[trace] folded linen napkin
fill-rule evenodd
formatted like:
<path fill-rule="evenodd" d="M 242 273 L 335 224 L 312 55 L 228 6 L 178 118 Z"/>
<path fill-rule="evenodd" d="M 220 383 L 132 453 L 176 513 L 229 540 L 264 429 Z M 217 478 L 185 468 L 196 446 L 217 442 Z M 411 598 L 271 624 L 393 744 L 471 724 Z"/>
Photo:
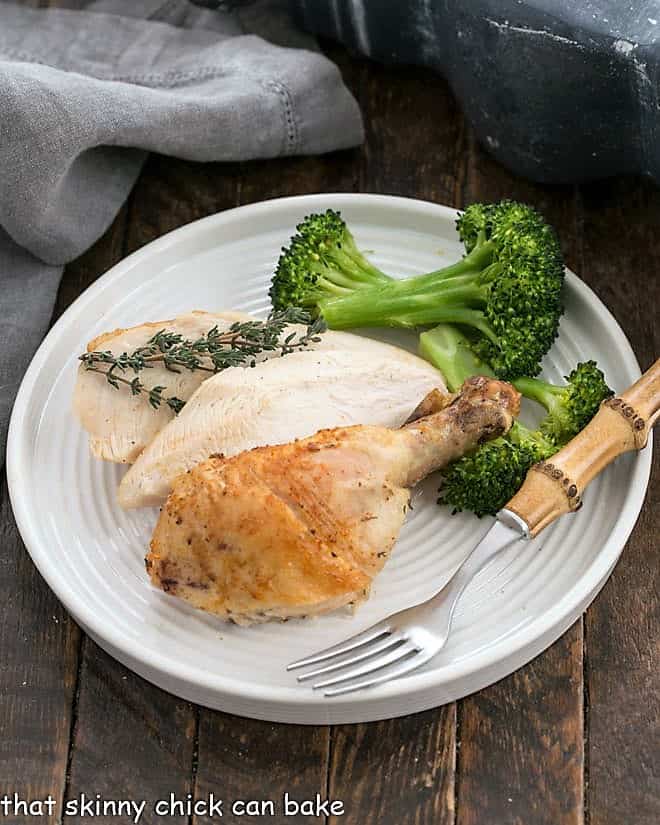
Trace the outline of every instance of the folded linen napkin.
<path fill-rule="evenodd" d="M 18 384 L 50 321 L 63 264 L 80 255 L 108 228 L 137 178 L 149 150 L 197 161 L 230 161 L 325 152 L 356 145 L 363 139 L 360 112 L 337 70 L 289 20 L 286 1 L 270 0 L 230 11 L 204 9 L 183 0 L 98 0 L 78 9 L 35 9 L 0 1 L 0 343 L 0 457 L 4 455 L 7 422 Z M 272 42 L 245 30 L 251 28 L 270 38 Z"/>

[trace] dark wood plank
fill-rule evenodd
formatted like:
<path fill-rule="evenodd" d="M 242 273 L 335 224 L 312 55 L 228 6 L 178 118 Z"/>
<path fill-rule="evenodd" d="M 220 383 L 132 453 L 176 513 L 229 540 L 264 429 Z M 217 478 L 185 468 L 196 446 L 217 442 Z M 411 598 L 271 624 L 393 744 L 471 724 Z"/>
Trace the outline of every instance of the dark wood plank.
<path fill-rule="evenodd" d="M 15 793 L 23 800 L 46 800 L 49 794 L 58 802 L 51 815 L 40 818 L 20 815 L 6 819 L 14 825 L 27 825 L 36 821 L 54 825 L 58 819 L 65 780 L 73 698 L 75 690 L 80 632 L 33 565 L 20 537 L 12 513 L 3 469 L 0 494 L 0 681 L 0 799 L 6 792 L 12 799 Z"/>
<path fill-rule="evenodd" d="M 275 816 L 267 818 L 274 825 L 282 823 L 311 823 L 321 821 L 313 816 L 296 815 L 285 817 L 281 805 L 285 791 L 297 800 L 314 799 L 317 793 L 326 798 L 329 742 L 329 728 L 274 724 L 237 718 L 229 715 L 202 709 L 200 713 L 200 725 L 196 787 L 196 799 L 208 799 L 209 792 L 221 787 L 227 801 L 268 799 L 275 803 Z M 356 186 L 355 167 L 357 152 L 347 151 L 316 158 L 290 158 L 244 164 L 237 170 L 228 170 L 236 183 L 237 202 L 243 204 L 275 197 L 324 191 L 349 191 Z M 230 823 L 245 821 L 245 817 L 232 814 L 228 807 L 223 821 Z M 195 816 L 195 825 L 202 825 L 213 820 L 207 816 Z M 227 176 L 227 168 L 217 167 L 211 172 Z"/>
<path fill-rule="evenodd" d="M 458 755 L 455 734 L 456 706 L 380 723 L 329 729 L 270 725 L 192 707 L 144 682 L 110 659 L 91 642 L 84 643 L 67 793 L 69 799 L 84 791 L 153 800 L 172 792 L 204 798 L 213 790 L 227 798 L 279 798 L 285 789 L 302 797 L 326 792 L 346 802 L 346 823 L 426 823 L 560 825 L 583 822 L 582 626 L 578 622 L 558 643 L 516 674 L 460 704 Z M 386 69 L 350 59 L 333 46 L 331 56 L 338 59 L 365 111 L 369 139 L 364 149 L 327 156 L 230 165 L 196 165 L 161 157 L 150 158 L 131 204 L 104 240 L 66 272 L 58 300 L 57 314 L 90 282 L 121 256 L 182 223 L 237 204 L 293 193 L 363 190 L 423 197 L 456 205 L 471 200 L 511 196 L 535 202 L 560 229 L 569 262 L 613 310 L 646 365 L 657 352 L 658 246 L 656 228 L 660 214 L 660 194 L 650 186 L 620 180 L 584 188 L 580 199 L 572 188 L 537 188 L 507 175 L 473 144 L 441 79 L 427 72 L 404 68 Z M 652 733 L 658 729 L 657 678 L 657 557 L 657 459 L 654 491 L 618 568 L 586 617 L 588 771 L 587 818 L 591 825 L 647 824 L 660 818 Z M 13 523 L 5 488 L 0 495 L 1 565 L 0 772 L 7 788 L 34 798 L 63 792 L 80 635 L 31 565 Z M 455 789 L 454 768 L 457 756 L 459 780 Z M 462 162 L 470 141 L 469 166 Z M 143 822 L 161 821 L 149 813 Z"/>
<path fill-rule="evenodd" d="M 371 65 L 363 80 L 361 103 L 365 121 L 366 135 L 361 183 L 361 191 L 400 195 L 434 201 L 456 207 L 460 206 L 467 165 L 467 132 L 461 113 L 445 81 L 435 73 L 420 69 Z"/>
<path fill-rule="evenodd" d="M 286 790 L 313 798 L 316 792 L 324 794 L 327 780 L 328 729 L 269 724 L 246 720 L 198 707 L 198 735 L 193 742 L 195 757 L 188 776 L 195 801 L 208 800 L 211 792 L 227 800 L 223 822 L 237 821 L 228 805 L 232 800 L 269 799 L 279 802 Z M 316 162 L 303 158 L 248 164 L 208 164 L 201 166 L 155 156 L 150 159 L 138 184 L 129 217 L 128 249 L 132 250 L 171 229 L 195 219 L 249 201 L 286 194 L 314 191 L 334 175 L 335 166 L 343 170 L 341 159 L 329 158 Z M 199 824 L 213 820 L 212 815 L 195 814 L 192 821 Z M 289 817 L 286 822 L 310 822 L 308 817 Z M 277 817 L 268 819 L 275 825 L 282 820 Z M 184 773 L 176 777 L 177 782 L 183 781 Z"/>
<path fill-rule="evenodd" d="M 331 825 L 447 825 L 455 822 L 454 783 L 455 759 L 456 704 L 452 703 L 444 707 L 405 717 L 368 724 L 340 726 L 333 730 L 329 792 L 330 798 L 344 800 L 346 813 L 342 816 L 332 816 L 329 821 Z"/>
<path fill-rule="evenodd" d="M 353 188 L 352 166 L 354 153 L 346 152 L 318 159 L 298 158 L 248 164 L 207 164 L 203 166 L 157 156 L 150 158 L 137 185 L 129 209 L 126 248 L 129 252 L 172 229 L 196 219 L 239 204 L 270 197 L 331 189 L 343 190 Z M 178 774 L 169 781 L 183 792 L 182 782 L 189 781 L 198 801 L 220 786 L 226 799 L 251 799 L 264 797 L 264 787 L 274 799 L 280 798 L 285 791 L 297 788 L 309 798 L 326 790 L 328 729 L 300 728 L 245 721 L 204 709 L 198 709 L 200 740 L 194 739 L 195 763 L 187 774 Z M 289 755 L 290 769 L 301 778 L 297 783 L 292 781 L 283 761 L 280 775 L 273 771 L 274 754 Z M 141 682 L 132 686 L 132 692 L 142 696 L 151 695 L 156 689 Z M 235 744 L 241 751 L 231 753 L 229 731 L 237 732 Z M 306 766 L 290 762 L 293 753 L 301 754 Z M 101 689 L 93 708 L 97 710 L 106 700 Z M 184 712 L 179 720 L 179 727 L 188 728 L 188 716 Z M 248 739 L 240 733 L 248 724 L 252 733 Z M 297 817 L 286 821 L 311 821 L 306 817 Z M 245 771 L 241 762 L 251 764 L 252 770 Z M 159 765 L 158 756 L 151 753 L 150 759 Z M 195 822 L 205 822 L 205 816 L 195 816 Z M 217 774 L 218 765 L 223 766 L 221 778 Z M 145 761 L 141 755 L 136 765 L 141 766 Z M 140 727 L 136 719 L 133 730 Z M 130 763 L 123 776 L 130 772 Z M 264 742 L 270 743 L 265 752 Z"/>
<path fill-rule="evenodd" d="M 70 804 L 80 799 L 82 794 L 93 797 L 98 793 L 105 799 L 147 800 L 147 806 L 141 821 L 151 823 L 159 821 L 153 815 L 153 803 L 172 792 L 184 797 L 191 789 L 192 758 L 196 718 L 192 706 L 151 686 L 110 658 L 86 637 L 83 642 L 69 758 L 69 767 L 64 802 Z M 122 209 L 112 227 L 96 245 L 67 268 L 60 287 L 56 312 L 61 312 L 77 295 L 125 254 L 127 222 L 130 208 L 126 205 Z M 118 821 L 109 815 L 94 818 L 101 825 Z M 70 816 L 65 815 L 63 821 L 74 823 L 82 820 L 72 810 Z M 187 816 L 171 818 L 172 823 L 188 822 Z"/>
<path fill-rule="evenodd" d="M 274 724 L 243 719 L 201 708 L 200 717 L 195 799 L 208 800 L 210 793 L 221 788 L 227 802 L 223 821 L 232 823 L 245 821 L 245 817 L 232 813 L 230 803 L 236 800 L 271 800 L 275 806 L 275 815 L 267 819 L 274 824 L 319 822 L 315 817 L 298 815 L 285 817 L 281 804 L 286 791 L 295 799 L 314 799 L 317 792 L 325 799 L 327 780 L 327 757 L 329 746 L 329 728 Z M 242 204 L 273 197 L 310 193 L 325 189 L 338 191 L 350 189 L 353 152 L 343 152 L 317 159 L 293 158 L 247 164 L 237 167 L 211 167 L 211 172 L 227 183 L 228 177 L 236 184 L 236 202 Z M 194 825 L 204 825 L 213 818 L 202 813 L 194 817 Z"/>
<path fill-rule="evenodd" d="M 284 817 L 280 802 L 287 791 L 296 799 L 313 799 L 317 793 L 326 798 L 330 728 L 272 724 L 238 718 L 201 708 L 196 777 L 196 799 L 207 799 L 210 792 L 221 786 L 227 800 L 269 799 L 277 803 L 275 816 L 267 819 L 274 824 L 319 822 L 317 818 L 301 815 Z M 206 165 L 210 192 L 231 180 L 235 184 L 236 203 L 243 204 L 271 198 L 325 191 L 351 191 L 359 187 L 360 151 L 350 150 L 313 158 L 303 157 L 278 159 L 237 165 Z M 356 91 L 360 85 L 361 66 L 344 58 L 340 62 L 347 81 Z M 245 820 L 227 809 L 224 821 L 231 823 Z M 202 815 L 194 817 L 195 825 L 205 825 L 211 818 Z"/>
<path fill-rule="evenodd" d="M 495 685 L 461 702 L 458 715 L 460 743 L 457 820 L 458 825 L 481 825 L 517 823 L 521 825 L 579 825 L 583 820 L 583 753 L 582 626 L 579 622 L 554 645 L 533 662 Z M 574 266 L 580 260 L 579 213 L 575 190 L 570 187 L 539 187 L 515 178 L 500 167 L 471 139 L 470 163 L 464 192 L 465 202 L 493 201 L 507 196 L 535 204 L 560 233 L 568 263 Z"/>
<path fill-rule="evenodd" d="M 198 164 L 160 155 L 152 154 L 148 159 L 135 187 L 129 203 L 126 243 L 126 251 L 129 253 L 172 230 L 202 217 L 236 206 L 238 202 L 237 178 L 240 172 L 240 164 Z"/>
<path fill-rule="evenodd" d="M 131 251 L 167 231 L 195 219 L 239 204 L 272 197 L 331 189 L 350 189 L 353 185 L 353 152 L 344 152 L 318 159 L 296 158 L 248 164 L 208 164 L 201 166 L 155 156 L 150 159 L 137 186 L 130 211 L 127 249 Z M 299 792 L 300 797 L 313 798 L 316 793 L 326 794 L 327 772 L 328 729 L 277 725 L 245 720 L 199 708 L 199 739 L 195 741 L 194 792 L 196 800 L 208 799 L 210 792 L 221 793 L 226 800 L 270 798 L 279 802 L 285 791 Z M 209 822 L 212 817 L 201 814 L 194 816 L 195 823 Z M 288 817 L 287 822 L 309 822 L 309 817 Z M 223 821 L 235 821 L 227 807 Z"/>
<path fill-rule="evenodd" d="M 64 801 L 70 804 L 80 799 L 82 794 L 93 797 L 97 792 L 105 799 L 131 799 L 148 801 L 142 822 L 157 822 L 152 810 L 154 802 L 173 792 L 184 797 L 191 789 L 192 758 L 196 717 L 191 706 L 153 687 L 114 661 L 86 637 L 83 642 L 73 729 L 69 757 L 69 769 Z M 96 245 L 67 268 L 58 294 L 57 313 L 61 312 L 82 291 L 99 276 L 124 256 L 129 206 L 124 206 L 111 228 Z M 109 815 L 94 818 L 101 825 L 118 821 Z M 72 812 L 63 822 L 79 822 L 81 818 Z M 173 824 L 187 822 L 186 816 L 172 819 Z"/>
<path fill-rule="evenodd" d="M 313 799 L 318 792 L 325 799 L 327 780 L 327 757 L 329 746 L 329 729 L 289 725 L 277 725 L 235 717 L 201 708 L 196 777 L 196 799 L 204 800 L 220 787 L 228 804 L 235 800 L 272 800 L 275 804 L 276 815 L 267 819 L 274 824 L 319 822 L 316 818 L 301 815 L 284 817 L 281 804 L 285 791 L 297 799 Z M 327 190 L 344 191 L 352 189 L 353 152 L 342 152 L 318 159 L 294 158 L 245 164 L 238 168 L 211 167 L 212 174 L 231 178 L 235 182 L 237 203 L 243 204 L 268 198 Z M 233 814 L 228 806 L 223 821 L 229 823 L 242 822 L 246 818 Z M 213 818 L 201 814 L 194 818 L 195 825 L 204 825 Z"/>
<path fill-rule="evenodd" d="M 65 804 L 79 804 L 62 819 L 65 825 L 88 820 L 80 814 L 80 799 L 94 799 L 97 793 L 102 800 L 146 802 L 140 823 L 155 825 L 164 820 L 153 811 L 157 801 L 169 800 L 170 794 L 185 802 L 192 789 L 193 752 L 196 729 L 196 713 L 191 705 L 149 684 L 108 656 L 89 639 L 85 637 L 70 761 L 70 770 Z M 99 825 L 114 825 L 119 820 L 110 809 L 107 814 L 94 816 L 93 822 Z M 186 811 L 178 810 L 166 820 L 174 825 L 184 825 L 190 821 Z M 121 821 L 131 821 L 127 815 Z"/>
<path fill-rule="evenodd" d="M 460 736 L 457 823 L 461 825 L 577 825 L 583 824 L 582 733 L 582 642 L 581 622 L 577 622 L 558 642 L 532 662 L 500 682 L 461 702 L 459 730 Z"/>
<path fill-rule="evenodd" d="M 330 818 L 332 823 L 399 825 L 449 825 L 455 821 L 454 796 L 456 706 L 452 705 L 404 718 L 363 725 L 340 727 L 333 731 L 330 774 L 330 797 L 346 800 L 346 816 Z M 360 172 L 361 190 L 421 198 L 459 206 L 466 170 L 466 137 L 463 121 L 445 82 L 435 74 L 420 70 L 374 66 L 366 70 L 359 92 L 367 130 Z"/>
<path fill-rule="evenodd" d="M 650 487 L 641 517 L 609 581 L 586 615 L 585 637 L 588 708 L 588 808 L 590 825 L 617 825 L 624 822 L 646 825 L 660 821 L 660 698 L 657 673 L 660 656 L 660 587 L 657 538 L 660 527 L 660 461 L 656 452 Z M 660 308 L 660 240 L 657 229 L 660 212 L 660 191 L 650 184 L 618 179 L 584 187 L 584 277 L 614 313 L 629 338 L 643 368 L 648 367 L 660 352 L 660 331 L 658 323 Z"/>
<path fill-rule="evenodd" d="M 223 822 L 232 825 L 245 822 L 249 817 L 241 815 L 241 811 L 232 812 L 232 804 L 237 801 L 272 801 L 274 813 L 267 816 L 262 820 L 275 825 L 312 825 L 324 821 L 324 817 L 296 814 L 285 815 L 283 808 L 284 793 L 299 803 L 305 800 L 315 800 L 317 794 L 326 799 L 329 735 L 329 728 L 274 724 L 235 717 L 228 714 L 201 709 L 195 799 L 207 801 L 212 793 L 225 799 Z M 194 825 L 205 825 L 218 821 L 210 815 L 202 814 L 194 817 Z"/>

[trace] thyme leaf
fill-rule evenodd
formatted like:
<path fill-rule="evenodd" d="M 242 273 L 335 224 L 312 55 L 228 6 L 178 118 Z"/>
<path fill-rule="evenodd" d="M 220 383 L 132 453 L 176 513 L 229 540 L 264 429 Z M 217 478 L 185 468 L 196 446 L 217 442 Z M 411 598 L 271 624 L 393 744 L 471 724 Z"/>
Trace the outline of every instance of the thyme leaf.
<path fill-rule="evenodd" d="M 292 306 L 283 310 L 273 311 L 265 321 L 255 320 L 233 323 L 226 331 L 220 331 L 216 325 L 197 340 L 186 339 L 181 334 L 165 329 L 160 330 L 143 346 L 130 353 L 126 352 L 116 355 L 109 351 L 95 351 L 82 354 L 79 359 L 87 370 L 104 375 L 108 383 L 116 389 L 125 384 L 134 396 L 143 395 L 151 406 L 156 410 L 164 403 L 178 415 L 186 403 L 178 397 L 165 395 L 167 387 L 158 385 L 150 387 L 141 380 L 140 374 L 158 364 L 163 365 L 170 372 L 179 373 L 184 370 L 216 373 L 233 366 L 256 366 L 256 356 L 264 352 L 277 352 L 283 356 L 318 342 L 326 327 L 322 318 L 313 319 L 307 311 Z M 305 333 L 290 332 L 282 339 L 283 332 L 290 324 L 305 324 Z"/>

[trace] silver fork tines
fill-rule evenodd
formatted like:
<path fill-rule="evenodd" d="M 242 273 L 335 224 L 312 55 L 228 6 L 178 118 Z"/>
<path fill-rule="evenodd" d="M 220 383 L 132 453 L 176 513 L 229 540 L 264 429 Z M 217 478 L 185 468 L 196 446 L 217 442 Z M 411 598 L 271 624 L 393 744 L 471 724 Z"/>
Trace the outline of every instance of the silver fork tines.
<path fill-rule="evenodd" d="M 342 655 L 351 651 L 374 640 L 378 639 L 390 633 L 390 627 L 386 624 L 372 627 L 358 634 L 356 634 L 343 642 L 325 649 L 314 655 L 294 662 L 287 666 L 287 671 L 314 664 Z"/>
<path fill-rule="evenodd" d="M 350 681 L 369 674 L 396 663 L 419 651 L 411 641 L 406 641 L 399 645 L 392 650 L 377 658 L 360 666 L 350 668 L 347 672 L 341 674 L 317 683 L 313 685 L 314 689 L 328 687 Z"/>
<path fill-rule="evenodd" d="M 385 673 L 371 677 L 361 681 L 330 689 L 325 691 L 324 695 L 328 697 L 335 696 L 360 690 L 378 685 L 405 675 L 420 667 L 431 659 L 434 653 L 429 651 L 418 651 L 415 655 L 407 659 L 396 667 L 388 667 Z"/>
<path fill-rule="evenodd" d="M 358 652 L 346 659 L 339 657 L 339 661 L 333 661 L 337 657 L 337 653 L 330 661 L 330 664 L 302 674 L 297 677 L 300 682 L 358 663 L 405 640 L 401 634 L 389 634 L 389 633 L 366 645 L 364 644 L 357 648 Z M 314 685 L 315 688 L 320 685 Z"/>

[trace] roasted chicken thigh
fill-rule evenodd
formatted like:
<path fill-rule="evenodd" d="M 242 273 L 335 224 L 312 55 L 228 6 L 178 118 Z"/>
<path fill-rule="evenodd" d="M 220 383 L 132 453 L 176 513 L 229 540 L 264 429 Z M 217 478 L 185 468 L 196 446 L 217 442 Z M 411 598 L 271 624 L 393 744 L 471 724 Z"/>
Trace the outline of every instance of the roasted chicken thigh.
<path fill-rule="evenodd" d="M 156 525 L 146 563 L 153 584 L 205 610 L 240 623 L 321 613 L 363 599 L 388 557 L 404 521 L 411 488 L 425 476 L 485 441 L 507 431 L 519 409 L 519 395 L 510 384 L 477 376 L 467 381 L 457 395 L 445 397 L 434 392 L 429 404 L 419 406 L 411 422 L 398 429 L 363 425 L 323 430 L 310 437 L 277 446 L 255 448 L 231 457 L 213 456 L 177 478 Z"/>

